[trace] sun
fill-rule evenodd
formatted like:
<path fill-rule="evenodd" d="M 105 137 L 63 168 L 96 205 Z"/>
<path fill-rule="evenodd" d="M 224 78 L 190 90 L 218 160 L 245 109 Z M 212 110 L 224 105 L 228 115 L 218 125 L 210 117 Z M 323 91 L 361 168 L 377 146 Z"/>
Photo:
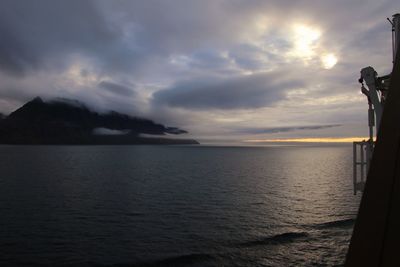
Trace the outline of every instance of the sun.
<path fill-rule="evenodd" d="M 302 24 L 295 24 L 293 27 L 293 50 L 291 54 L 297 57 L 302 58 L 306 60 L 311 59 L 315 54 L 315 50 L 317 46 L 317 42 L 321 36 L 321 31 L 316 28 Z"/>
<path fill-rule="evenodd" d="M 337 64 L 338 60 L 336 56 L 334 54 L 330 53 L 331 54 L 326 54 L 321 57 L 322 64 L 325 69 L 330 69 L 334 67 Z"/>

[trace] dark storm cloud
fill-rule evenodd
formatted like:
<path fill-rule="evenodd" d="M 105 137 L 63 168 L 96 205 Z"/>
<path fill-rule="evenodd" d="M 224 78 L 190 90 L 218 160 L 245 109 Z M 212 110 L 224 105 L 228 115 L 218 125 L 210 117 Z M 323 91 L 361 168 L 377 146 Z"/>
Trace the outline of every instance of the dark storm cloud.
<path fill-rule="evenodd" d="M 128 97 L 136 95 L 135 94 L 135 92 L 130 88 L 126 86 L 111 82 L 107 81 L 103 81 L 99 83 L 99 88 L 111 92 L 111 93 L 119 95 Z"/>
<path fill-rule="evenodd" d="M 83 0 L 55 1 L 54 0 L 26 1 L 3 0 L 0 4 L 0 70 L 16 75 L 22 74 L 29 70 L 39 70 L 46 67 L 63 66 L 66 62 L 66 56 L 76 53 L 80 53 L 91 56 L 102 52 L 106 46 L 111 44 L 118 35 L 109 27 L 96 7 L 90 0 Z"/>
<path fill-rule="evenodd" d="M 177 84 L 171 88 L 159 91 L 153 94 L 153 104 L 199 110 L 208 109 L 248 109 L 264 107 L 273 105 L 279 101 L 285 99 L 287 90 L 303 86 L 302 81 L 296 79 L 284 78 L 286 73 L 280 73 L 274 72 L 265 74 L 247 75 L 230 79 L 200 79 L 182 82 Z"/>
<path fill-rule="evenodd" d="M 193 54 L 194 62 L 201 67 L 211 66 L 221 59 L 211 48 L 206 52 L 199 52 L 192 50 L 195 48 L 219 46 L 235 39 L 239 28 L 245 27 L 243 23 L 245 18 L 243 14 L 235 13 L 229 14 L 228 4 L 222 1 L 210 2 L 206 4 L 201 1 L 194 2 L 180 1 L 101 1 L 81 0 L 59 1 L 46 0 L 34 1 L 6 0 L 0 2 L 0 71 L 15 75 L 22 75 L 31 70 L 37 71 L 42 69 L 56 71 L 68 66 L 73 57 L 82 57 L 89 60 L 98 68 L 109 73 L 115 73 L 133 71 L 142 72 L 148 64 L 166 64 L 170 55 L 176 53 Z"/>
<path fill-rule="evenodd" d="M 291 132 L 301 130 L 317 130 L 331 128 L 338 127 L 342 125 L 340 124 L 333 124 L 329 125 L 321 125 L 303 126 L 283 127 L 263 128 L 244 128 L 237 130 L 238 133 L 245 134 L 269 134 L 274 133 Z"/>
<path fill-rule="evenodd" d="M 190 60 L 189 67 L 197 68 L 216 69 L 226 68 L 229 67 L 230 62 L 229 58 L 225 57 L 224 57 L 219 53 L 217 51 L 207 50 L 202 50 L 197 52 L 190 55 Z"/>

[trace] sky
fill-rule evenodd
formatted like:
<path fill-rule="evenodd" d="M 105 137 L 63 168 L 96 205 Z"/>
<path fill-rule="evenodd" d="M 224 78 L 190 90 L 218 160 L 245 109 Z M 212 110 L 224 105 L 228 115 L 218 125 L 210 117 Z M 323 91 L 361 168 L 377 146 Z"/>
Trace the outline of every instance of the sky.
<path fill-rule="evenodd" d="M 396 0 L 338 0 L 334 1 L 242 0 L 115 0 L 111 1 L 67 0 L 38 0 L 34 1 L 12 0 L 0 0 L 0 112 L 7 114 L 38 95 L 47 100 L 58 97 L 76 99 L 101 112 L 113 110 L 136 116 L 149 118 L 169 126 L 177 126 L 189 131 L 189 136 L 204 141 L 236 140 L 240 141 L 297 138 L 317 138 L 367 136 L 367 99 L 360 92 L 359 77 L 361 68 L 371 65 L 382 75 L 390 73 L 392 66 L 391 27 L 386 18 L 400 11 L 400 6 Z"/>

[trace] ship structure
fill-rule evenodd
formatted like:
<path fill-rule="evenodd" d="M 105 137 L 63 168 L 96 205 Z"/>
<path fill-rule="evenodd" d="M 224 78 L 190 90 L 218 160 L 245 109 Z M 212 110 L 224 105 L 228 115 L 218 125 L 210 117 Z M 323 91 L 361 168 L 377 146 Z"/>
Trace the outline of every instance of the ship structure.
<path fill-rule="evenodd" d="M 354 143 L 354 169 L 353 178 L 355 195 L 359 190 L 363 193 L 346 260 L 345 266 L 400 266 L 399 248 L 400 232 L 400 54 L 399 50 L 400 36 L 400 14 L 395 14 L 390 22 L 392 27 L 393 55 L 393 69 L 390 74 L 378 77 L 377 72 L 371 67 L 367 67 L 361 70 L 361 76 L 360 80 L 362 93 L 367 96 L 369 109 L 369 127 L 370 133 L 369 140 Z"/>

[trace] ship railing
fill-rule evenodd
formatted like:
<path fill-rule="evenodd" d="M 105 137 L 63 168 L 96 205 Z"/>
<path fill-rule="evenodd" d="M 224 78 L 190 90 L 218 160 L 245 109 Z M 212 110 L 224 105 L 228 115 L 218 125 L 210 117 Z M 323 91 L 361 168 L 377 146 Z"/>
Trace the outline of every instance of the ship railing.
<path fill-rule="evenodd" d="M 375 143 L 369 140 L 365 140 L 360 142 L 353 142 L 353 183 L 354 195 L 356 195 L 358 191 L 363 192 L 371 160 Z"/>

